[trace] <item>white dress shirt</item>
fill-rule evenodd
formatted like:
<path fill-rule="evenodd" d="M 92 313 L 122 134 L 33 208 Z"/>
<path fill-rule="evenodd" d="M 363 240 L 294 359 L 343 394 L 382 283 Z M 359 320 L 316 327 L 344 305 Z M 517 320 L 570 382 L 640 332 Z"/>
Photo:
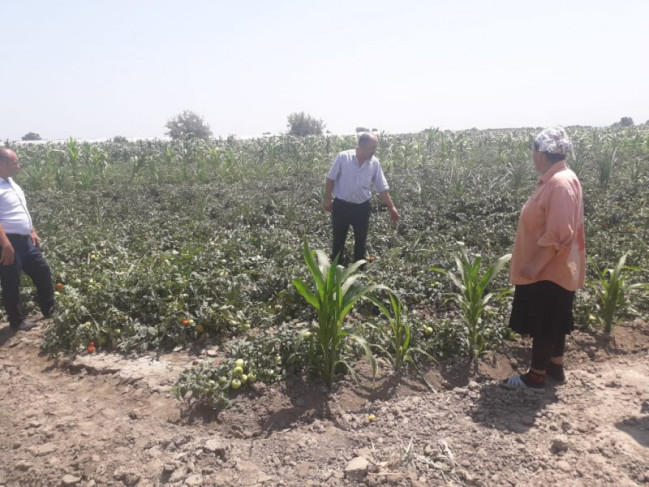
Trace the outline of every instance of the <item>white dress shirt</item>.
<path fill-rule="evenodd" d="M 371 184 L 373 183 L 376 189 L 380 193 L 389 190 L 388 184 L 377 158 L 373 157 L 360 164 L 357 158 L 355 149 L 351 149 L 338 154 L 333 163 L 327 175 L 327 178 L 334 181 L 333 193 L 336 198 L 351 203 L 359 204 L 368 201 L 371 197 Z"/>
<path fill-rule="evenodd" d="M 7 180 L 0 178 L 0 222 L 6 234 L 30 235 L 32 230 L 32 220 L 28 210 L 23 190 L 20 187 L 10 176 Z"/>

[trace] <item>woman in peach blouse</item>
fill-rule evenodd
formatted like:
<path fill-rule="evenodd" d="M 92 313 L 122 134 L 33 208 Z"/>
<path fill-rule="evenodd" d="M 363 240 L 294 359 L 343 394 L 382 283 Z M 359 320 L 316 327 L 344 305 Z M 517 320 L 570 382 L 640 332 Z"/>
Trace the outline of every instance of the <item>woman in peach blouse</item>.
<path fill-rule="evenodd" d="M 519 219 L 510 268 L 510 281 L 516 286 L 509 326 L 516 332 L 533 336 L 531 367 L 527 373 L 511 377 L 503 382 L 503 386 L 510 388 L 526 388 L 539 393 L 544 393 L 546 376 L 558 383 L 565 383 L 563 360 L 566 335 L 573 330 L 573 304 L 575 291 L 584 286 L 585 270 L 585 239 L 582 189 L 576 174 L 566 166 L 566 157 L 573 145 L 563 127 L 553 127 L 543 131 L 535 138 L 533 158 L 536 170 L 540 175 L 535 192 L 524 205 Z"/>

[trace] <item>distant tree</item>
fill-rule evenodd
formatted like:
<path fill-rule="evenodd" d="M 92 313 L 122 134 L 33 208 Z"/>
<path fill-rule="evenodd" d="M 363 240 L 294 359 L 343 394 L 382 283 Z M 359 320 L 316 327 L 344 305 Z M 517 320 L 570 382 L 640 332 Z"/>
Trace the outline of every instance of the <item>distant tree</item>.
<path fill-rule="evenodd" d="M 168 130 L 166 134 L 173 140 L 203 139 L 204 140 L 208 139 L 213 135 L 209 126 L 198 114 L 186 109 L 182 113 L 171 118 L 165 125 Z"/>
<path fill-rule="evenodd" d="M 624 127 L 633 126 L 634 124 L 633 119 L 630 117 L 622 117 L 620 120 L 620 125 Z"/>
<path fill-rule="evenodd" d="M 370 132 L 370 129 L 369 129 L 365 127 L 359 126 L 360 127 L 356 127 L 355 131 L 357 132 L 355 133 L 361 133 Z"/>
<path fill-rule="evenodd" d="M 324 122 L 302 112 L 296 112 L 290 114 L 288 117 L 288 121 L 287 125 L 288 129 L 288 134 L 295 136 L 322 135 L 325 126 Z"/>
<path fill-rule="evenodd" d="M 616 122 L 611 126 L 616 127 L 626 127 L 633 126 L 634 124 L 633 119 L 630 117 L 623 117 L 619 120 L 621 121 Z"/>
<path fill-rule="evenodd" d="M 32 132 L 30 132 L 25 135 L 22 138 L 23 141 L 31 141 L 42 140 L 41 136 L 39 134 Z"/>
<path fill-rule="evenodd" d="M 112 141 L 115 143 L 127 143 L 128 141 L 128 139 L 127 138 L 123 136 L 118 135 L 114 137 Z"/>

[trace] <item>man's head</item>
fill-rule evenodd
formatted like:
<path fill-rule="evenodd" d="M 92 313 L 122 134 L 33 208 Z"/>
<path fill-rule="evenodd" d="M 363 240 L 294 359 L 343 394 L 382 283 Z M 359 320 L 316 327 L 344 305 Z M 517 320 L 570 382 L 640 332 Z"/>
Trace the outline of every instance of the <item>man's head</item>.
<path fill-rule="evenodd" d="M 356 149 L 356 153 L 357 157 L 360 162 L 364 162 L 366 160 L 371 158 L 375 153 L 378 146 L 378 139 L 376 135 L 369 133 L 362 133 L 359 137 L 358 141 L 358 145 Z"/>
<path fill-rule="evenodd" d="M 0 148 L 0 178 L 6 179 L 13 176 L 17 171 L 20 167 L 16 153 L 12 150 L 7 148 Z"/>

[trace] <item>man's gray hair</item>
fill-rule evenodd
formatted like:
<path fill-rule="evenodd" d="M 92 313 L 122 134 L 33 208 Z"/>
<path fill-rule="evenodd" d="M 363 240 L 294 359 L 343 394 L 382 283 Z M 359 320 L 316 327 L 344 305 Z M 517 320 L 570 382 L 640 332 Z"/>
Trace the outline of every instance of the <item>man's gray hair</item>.
<path fill-rule="evenodd" d="M 376 137 L 376 136 L 370 133 L 366 132 L 360 135 L 358 139 L 358 144 L 359 146 L 364 145 L 371 141 L 373 141 Z"/>

